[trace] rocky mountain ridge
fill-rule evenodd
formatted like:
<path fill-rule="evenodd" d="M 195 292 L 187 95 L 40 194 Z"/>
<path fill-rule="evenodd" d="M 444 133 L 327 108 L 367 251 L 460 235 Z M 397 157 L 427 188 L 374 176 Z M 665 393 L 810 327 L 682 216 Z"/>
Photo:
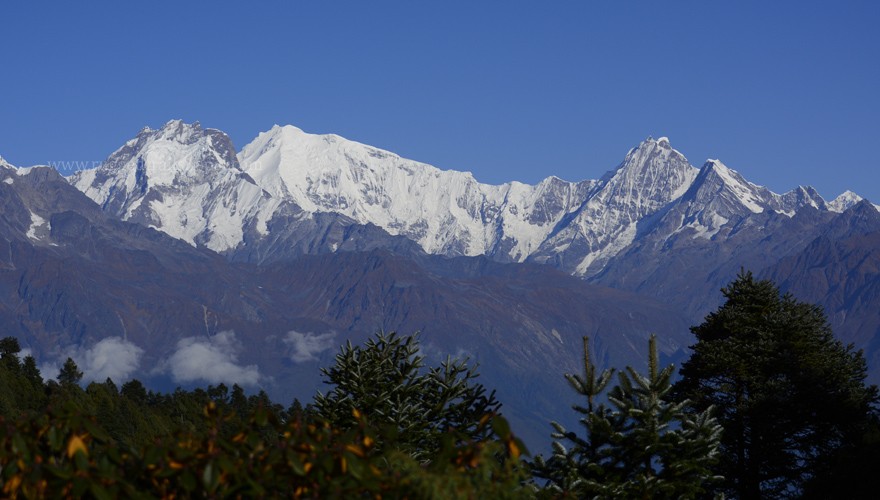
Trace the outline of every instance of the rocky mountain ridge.
<path fill-rule="evenodd" d="M 667 227 L 670 235 L 688 231 L 693 237 L 714 238 L 740 214 L 770 211 L 791 217 L 805 205 L 825 211 L 841 211 L 861 199 L 850 191 L 828 204 L 814 189 L 802 186 L 781 196 L 751 183 L 715 159 L 698 170 L 664 138 L 645 140 L 627 154 L 623 162 L 601 179 L 569 182 L 551 176 L 534 186 L 515 182 L 499 185 L 480 184 L 470 173 L 440 169 L 334 135 L 312 135 L 292 126 L 276 127 L 261 134 L 236 155 L 228 137 L 220 131 L 174 120 L 158 130 L 144 129 L 95 169 L 75 173 L 70 182 L 116 217 L 154 227 L 170 235 L 240 259 L 274 254 L 260 249 L 267 242 L 288 244 L 309 232 L 303 229 L 279 236 L 288 227 L 323 228 L 314 218 L 329 216 L 338 227 L 371 226 L 412 241 L 429 254 L 456 256 L 484 255 L 502 262 L 534 262 L 551 265 L 587 279 L 600 273 L 611 260 L 647 232 L 674 206 L 689 203 L 679 227 Z M 336 251 L 345 241 L 327 240 L 319 251 Z"/>

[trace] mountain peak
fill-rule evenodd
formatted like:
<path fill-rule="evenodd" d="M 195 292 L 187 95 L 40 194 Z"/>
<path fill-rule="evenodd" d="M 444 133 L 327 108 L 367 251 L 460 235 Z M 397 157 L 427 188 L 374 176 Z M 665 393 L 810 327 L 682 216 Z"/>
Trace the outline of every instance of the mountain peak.
<path fill-rule="evenodd" d="M 729 202 L 736 202 L 743 207 L 754 213 L 762 213 L 768 204 L 767 197 L 773 195 L 768 191 L 747 181 L 736 171 L 728 167 L 718 159 L 708 159 L 700 170 L 695 186 L 697 193 L 697 198 L 704 198 L 704 203 L 720 195 Z"/>
<path fill-rule="evenodd" d="M 741 184 L 746 182 L 744 178 L 736 171 L 728 167 L 721 161 L 717 159 L 707 159 L 704 164 L 703 169 L 714 173 L 719 176 L 720 179 L 726 183 L 731 184 Z"/>
<path fill-rule="evenodd" d="M 630 150 L 620 165 L 614 170 L 607 173 L 602 180 L 607 183 L 613 178 L 628 177 L 642 178 L 647 172 L 653 172 L 659 175 L 670 174 L 676 177 L 682 176 L 687 179 L 687 184 L 693 179 L 696 170 L 688 162 L 687 158 L 678 151 L 672 148 L 667 137 L 662 137 L 656 140 L 649 136 L 636 147 Z M 653 173 L 648 176 L 653 177 Z"/>
<path fill-rule="evenodd" d="M 849 190 L 848 190 L 843 193 L 827 204 L 830 211 L 841 213 L 862 201 L 864 199 L 857 194 Z"/>
<path fill-rule="evenodd" d="M 280 133 L 293 133 L 311 135 L 313 134 L 308 134 L 301 128 L 291 124 L 279 125 L 275 124 L 269 132 L 276 131 Z"/>
<path fill-rule="evenodd" d="M 470 173 L 438 168 L 332 134 L 311 134 L 295 126 L 277 124 L 254 139 L 236 155 L 229 138 L 220 131 L 178 119 L 169 121 L 158 130 L 145 129 L 111 156 L 98 170 L 70 178 L 75 185 L 112 214 L 158 228 L 191 243 L 207 243 L 210 248 L 227 251 L 243 241 L 246 227 L 255 242 L 270 231 L 268 223 L 277 208 L 282 216 L 334 213 L 358 224 L 372 224 L 394 236 L 405 236 L 430 253 L 449 255 L 489 255 L 502 260 L 552 261 L 580 276 L 598 272 L 612 256 L 623 250 L 676 200 L 686 197 L 684 202 L 720 214 L 718 220 L 770 211 L 792 216 L 803 205 L 824 209 L 824 202 L 812 188 L 800 188 L 781 196 L 750 182 L 714 158 L 698 169 L 672 147 L 668 137 L 648 137 L 629 151 L 619 166 L 599 180 L 569 183 L 552 176 L 534 186 L 515 182 L 498 185 L 479 184 Z"/>
<path fill-rule="evenodd" d="M 654 148 L 656 147 L 671 148 L 670 142 L 668 137 L 664 136 L 655 139 L 653 136 L 649 136 L 638 144 L 633 150 L 646 149 Z"/>
<path fill-rule="evenodd" d="M 654 147 L 671 148 L 671 143 L 669 137 L 663 136 L 656 138 L 650 135 L 640 143 L 636 148 L 637 149 L 644 147 Z"/>
<path fill-rule="evenodd" d="M 623 162 L 614 170 L 605 175 L 612 176 L 618 171 L 622 169 L 641 168 L 652 165 L 656 166 L 670 162 L 677 164 L 685 164 L 690 166 L 686 157 L 679 151 L 672 147 L 668 137 L 662 137 L 655 139 L 651 136 L 649 136 L 635 147 L 628 152 Z"/>
<path fill-rule="evenodd" d="M 589 249 L 585 256 L 578 254 L 579 261 L 572 266 L 575 274 L 586 275 L 600 270 L 609 258 L 633 242 L 637 232 L 637 222 L 656 213 L 673 200 L 682 196 L 694 181 L 697 171 L 681 153 L 672 148 L 666 138 L 659 140 L 649 137 L 636 147 L 630 150 L 621 164 L 614 170 L 609 172 L 591 188 L 586 200 L 568 227 L 556 233 L 544 244 L 544 248 Z"/>
<path fill-rule="evenodd" d="M 172 140 L 184 144 L 190 144 L 198 140 L 205 135 L 206 131 L 201 126 L 200 122 L 187 123 L 179 119 L 170 120 L 158 130 L 154 130 L 147 128 L 143 131 L 144 135 L 148 135 L 156 139 Z"/>
<path fill-rule="evenodd" d="M 259 213 L 258 230 L 265 230 L 264 210 L 270 210 L 268 197 L 240 167 L 231 138 L 217 129 L 203 129 L 199 122 L 187 123 L 181 120 L 171 120 L 157 130 L 146 128 L 107 158 L 97 169 L 76 172 L 69 181 L 108 211 L 123 219 L 158 228 L 173 236 L 193 244 L 202 243 L 215 250 L 225 250 L 241 242 L 245 218 Z M 225 199 L 222 203 L 215 202 L 218 195 Z"/>

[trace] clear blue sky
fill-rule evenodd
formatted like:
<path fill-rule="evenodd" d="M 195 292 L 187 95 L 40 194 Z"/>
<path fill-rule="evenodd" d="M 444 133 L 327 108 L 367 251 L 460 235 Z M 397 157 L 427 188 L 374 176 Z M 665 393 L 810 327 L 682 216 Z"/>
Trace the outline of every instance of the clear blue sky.
<path fill-rule="evenodd" d="M 719 158 L 751 180 L 781 193 L 800 184 L 814 185 L 828 200 L 848 188 L 880 203 L 880 2 L 687 2 L 462 2 L 448 1 L 335 1 L 169 2 L 3 2 L 0 7 L 0 154 L 14 164 L 101 160 L 145 125 L 156 127 L 175 117 L 228 131 L 238 148 L 274 124 L 294 124 L 310 132 L 335 133 L 447 169 L 470 170 L 483 182 L 518 180 L 531 183 L 551 174 L 571 180 L 595 178 L 617 165 L 627 150 L 649 135 L 666 137 L 698 167 L 707 158 Z"/>

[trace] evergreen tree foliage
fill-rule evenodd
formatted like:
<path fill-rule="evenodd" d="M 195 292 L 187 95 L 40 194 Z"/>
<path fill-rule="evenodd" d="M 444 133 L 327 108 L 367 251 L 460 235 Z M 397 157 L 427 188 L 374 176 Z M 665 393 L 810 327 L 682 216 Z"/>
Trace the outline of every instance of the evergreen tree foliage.
<path fill-rule="evenodd" d="M 584 359 L 584 375 L 564 374 L 572 389 L 586 399 L 586 406 L 574 405 L 573 409 L 583 416 L 580 420 L 585 434 L 582 438 L 573 432 L 569 432 L 558 422 L 550 422 L 555 431 L 551 435 L 556 441 L 552 442 L 553 454 L 546 460 L 540 455 L 536 457 L 532 467 L 534 477 L 545 480 L 546 493 L 552 492 L 552 496 L 574 496 L 578 493 L 595 492 L 608 476 L 603 465 L 610 442 L 609 416 L 610 410 L 603 404 L 598 402 L 613 376 L 614 369 L 607 369 L 598 374 L 590 358 L 588 337 L 583 337 Z M 568 449 L 563 445 L 561 439 L 569 443 Z"/>
<path fill-rule="evenodd" d="M 36 365 L 35 359 L 31 356 L 26 356 L 23 362 L 20 362 L 18 356 L 21 351 L 17 339 L 10 337 L 0 340 L 0 414 L 9 415 L 21 415 L 37 411 L 45 405 L 46 399 L 42 378 Z"/>
<path fill-rule="evenodd" d="M 57 379 L 62 386 L 73 386 L 79 384 L 83 377 L 83 372 L 78 367 L 72 358 L 68 357 L 60 370 Z"/>
<path fill-rule="evenodd" d="M 294 420 L 303 421 L 308 418 L 314 417 L 315 415 L 314 409 L 311 404 L 304 406 L 297 397 L 293 401 L 286 411 L 287 419 Z"/>
<path fill-rule="evenodd" d="M 683 366 L 675 391 L 679 397 L 694 400 L 696 412 L 714 406 L 724 430 L 719 471 L 725 478 L 724 487 L 729 495 L 738 498 L 787 498 L 803 495 L 805 484 L 812 478 L 818 482 L 828 457 L 858 441 L 864 434 L 877 400 L 877 388 L 865 385 L 866 363 L 861 353 L 835 339 L 821 308 L 798 301 L 788 294 L 783 295 L 772 282 L 755 279 L 751 273 L 741 272 L 735 281 L 722 290 L 727 301 L 692 330 L 697 339 L 692 356 Z M 843 489 L 836 496 L 848 497 Z"/>
<path fill-rule="evenodd" d="M 40 386 L 43 384 L 43 379 L 37 366 L 35 358 L 29 355 L 24 358 L 22 365 L 22 373 L 28 381 L 30 381 L 33 385 Z"/>
<path fill-rule="evenodd" d="M 146 404 L 148 395 L 147 391 L 142 382 L 136 379 L 133 379 L 123 384 L 120 393 L 133 402 L 139 404 Z"/>
<path fill-rule="evenodd" d="M 17 339 L 13 337 L 7 337 L 0 340 L 0 362 L 13 369 L 14 370 L 18 368 L 20 364 L 18 357 L 18 355 L 21 351 L 20 345 Z"/>
<path fill-rule="evenodd" d="M 585 376 L 566 375 L 574 390 L 586 398 L 587 406 L 574 406 L 575 411 L 583 415 L 580 421 L 585 432 L 583 436 L 567 431 L 558 423 L 553 423 L 555 430 L 552 456 L 546 460 L 539 456 L 532 465 L 534 476 L 546 480 L 540 496 L 572 498 L 695 498 L 706 495 L 712 483 L 718 480 L 711 470 L 717 459 L 721 428 L 711 415 L 711 407 L 695 415 L 687 414 L 688 401 L 675 402 L 670 397 L 674 366 L 659 369 L 654 336 L 649 341 L 648 373 L 644 376 L 630 366 L 618 374 L 618 383 L 607 394 L 609 405 L 597 402 L 612 378 L 612 370 L 606 370 L 598 375 L 589 358 L 588 341 L 584 339 Z"/>
<path fill-rule="evenodd" d="M 482 442 L 491 435 L 493 429 L 480 423 L 498 411 L 501 405 L 495 398 L 494 391 L 488 393 L 484 387 L 474 381 L 478 376 L 475 367 L 469 367 L 466 360 L 453 360 L 449 358 L 436 367 L 425 368 L 425 357 L 420 353 L 418 335 L 402 336 L 392 333 L 379 332 L 362 347 L 347 343 L 336 356 L 336 363 L 331 367 L 321 369 L 327 383 L 335 387 L 325 395 L 320 393 L 314 399 L 314 409 L 317 415 L 325 419 L 335 427 L 343 429 L 357 425 L 357 415 L 363 415 L 371 425 L 391 427 L 394 435 L 393 443 L 376 443 L 379 449 L 388 445 L 405 452 L 420 461 L 429 461 L 441 446 L 440 436 L 451 430 L 466 439 Z"/>

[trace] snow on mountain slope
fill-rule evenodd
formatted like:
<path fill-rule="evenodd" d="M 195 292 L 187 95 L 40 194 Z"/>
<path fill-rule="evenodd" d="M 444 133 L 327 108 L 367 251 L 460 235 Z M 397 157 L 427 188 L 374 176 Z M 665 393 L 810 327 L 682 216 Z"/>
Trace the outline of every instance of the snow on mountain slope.
<path fill-rule="evenodd" d="M 124 220 L 129 220 L 153 227 L 191 244 L 203 244 L 217 252 L 234 248 L 242 241 L 244 228 L 251 221 L 256 221 L 256 230 L 264 232 L 266 223 L 280 202 L 262 189 L 240 169 L 231 141 L 223 132 L 213 129 L 203 129 L 198 123 L 186 124 L 179 120 L 171 120 L 159 130 L 146 128 L 114 153 L 99 168 L 75 173 L 69 181 L 106 210 Z"/>
<path fill-rule="evenodd" d="M 702 170 L 706 171 L 706 176 L 699 183 L 695 182 L 704 191 L 715 190 L 714 196 L 722 198 L 729 204 L 725 210 L 730 214 L 738 212 L 737 207 L 744 208 L 753 213 L 762 213 L 767 210 L 791 217 L 801 209 L 807 207 L 819 210 L 829 210 L 827 204 L 815 189 L 809 186 L 800 186 L 781 195 L 746 180 L 737 172 L 731 169 L 718 160 L 708 160 Z"/>
<path fill-rule="evenodd" d="M 839 211 L 856 202 L 857 195 L 845 194 L 828 204 L 811 187 L 800 187 L 781 196 L 752 183 L 717 160 L 710 160 L 698 170 L 664 138 L 649 138 L 628 153 L 622 164 L 598 181 L 569 182 L 550 176 L 534 186 L 515 182 L 498 185 L 480 184 L 471 173 L 440 169 L 334 135 L 309 134 L 293 126 L 276 126 L 261 134 L 236 155 L 230 139 L 220 131 L 174 120 L 158 130 L 144 129 L 96 169 L 75 174 L 69 181 L 115 216 L 151 226 L 192 244 L 243 257 L 287 254 L 278 246 L 297 241 L 309 248 L 339 248 L 323 234 L 298 234 L 302 232 L 332 230 L 343 235 L 350 224 L 373 225 L 390 234 L 409 238 L 428 253 L 446 255 L 486 255 L 500 261 L 530 261 L 552 265 L 579 276 L 595 276 L 613 258 L 647 233 L 660 242 L 678 233 L 714 240 L 721 230 L 748 216 L 775 212 L 791 217 L 802 208 Z M 341 219 L 317 221 L 316 214 L 334 214 Z M 260 245 L 275 245 L 270 251 Z"/>
<path fill-rule="evenodd" d="M 363 224 L 372 223 L 395 235 L 403 235 L 419 243 L 427 252 L 448 255 L 502 254 L 498 257 L 516 261 L 524 260 L 542 242 L 558 221 L 578 206 L 590 183 L 571 183 L 551 177 L 534 187 L 514 182 L 498 186 L 481 184 L 468 172 L 444 171 L 429 165 L 402 158 L 395 154 L 331 135 L 312 135 L 292 126 L 275 126 L 244 147 L 238 157 L 242 167 L 256 182 L 274 196 L 289 199 L 308 212 L 333 212 L 343 214 Z"/>
<path fill-rule="evenodd" d="M 627 246 L 635 239 L 640 221 L 658 211 L 685 192 L 697 174 L 697 169 L 691 166 L 683 155 L 670 146 L 666 137 L 656 140 L 649 138 L 630 151 L 620 166 L 597 183 L 573 219 L 544 243 L 533 259 L 538 262 L 555 262 L 576 275 L 584 275 L 601 268 L 608 259 Z"/>
<path fill-rule="evenodd" d="M 801 186 L 784 194 L 780 195 L 746 180 L 737 172 L 731 169 L 718 160 L 707 160 L 686 192 L 667 206 L 660 218 L 652 224 L 646 224 L 643 233 L 658 241 L 665 241 L 677 233 L 689 234 L 694 238 L 713 239 L 727 235 L 728 231 L 717 237 L 724 227 L 731 228 L 748 216 L 774 212 L 792 218 L 802 207 L 811 207 L 818 210 L 827 210 L 826 203 L 813 188 Z"/>
<path fill-rule="evenodd" d="M 707 178 L 714 178 L 705 183 L 713 183 L 726 198 L 728 202 L 734 203 L 754 213 L 762 213 L 766 208 L 767 200 L 769 192 L 747 181 L 737 172 L 730 169 L 718 160 L 709 160 L 706 165 Z"/>
<path fill-rule="evenodd" d="M 760 214 L 766 211 L 776 211 L 774 207 L 779 205 L 779 196 L 761 187 L 748 182 L 738 173 L 717 160 L 708 160 L 699 171 L 696 177 L 685 193 L 679 198 L 673 201 L 653 227 L 645 231 L 655 233 L 651 236 L 663 241 L 679 233 L 690 234 L 695 238 L 712 239 L 726 226 L 752 214 Z"/>
<path fill-rule="evenodd" d="M 847 190 L 830 202 L 827 203 L 828 209 L 834 212 L 841 213 L 863 200 L 863 198 L 857 194 L 849 190 Z"/>

